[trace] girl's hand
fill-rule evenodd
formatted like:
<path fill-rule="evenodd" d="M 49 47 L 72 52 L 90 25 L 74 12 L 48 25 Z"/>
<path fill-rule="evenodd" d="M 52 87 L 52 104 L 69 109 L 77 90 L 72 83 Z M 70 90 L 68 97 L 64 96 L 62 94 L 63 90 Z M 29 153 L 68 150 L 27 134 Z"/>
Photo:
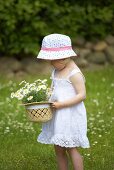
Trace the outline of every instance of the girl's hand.
<path fill-rule="evenodd" d="M 62 102 L 54 102 L 51 104 L 52 108 L 57 109 L 63 108 L 63 106 Z"/>

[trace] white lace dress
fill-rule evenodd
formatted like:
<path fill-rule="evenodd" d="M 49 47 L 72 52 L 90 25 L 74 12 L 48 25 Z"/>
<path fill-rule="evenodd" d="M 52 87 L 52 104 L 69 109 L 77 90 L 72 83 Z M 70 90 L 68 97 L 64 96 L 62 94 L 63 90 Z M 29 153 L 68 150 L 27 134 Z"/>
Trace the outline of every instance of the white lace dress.
<path fill-rule="evenodd" d="M 86 110 L 85 106 L 83 102 L 78 103 L 70 107 L 59 109 L 55 110 L 55 112 L 53 112 L 53 118 L 47 122 L 43 123 L 42 124 L 42 131 L 39 135 L 37 139 L 38 142 L 46 144 L 53 144 L 58 145 L 62 147 L 76 147 L 89 148 L 90 146 L 89 141 L 87 135 L 87 119 Z M 71 71 L 70 75 L 66 78 L 64 79 L 56 78 L 55 76 L 56 70 L 54 69 L 52 73 L 52 84 L 54 88 L 50 101 L 56 101 L 54 100 L 60 101 L 64 101 L 69 99 L 75 96 L 76 95 L 76 91 L 73 86 L 70 80 L 69 81 L 69 77 L 78 72 L 79 72 L 83 75 L 80 69 L 75 68 L 75 69 Z"/>

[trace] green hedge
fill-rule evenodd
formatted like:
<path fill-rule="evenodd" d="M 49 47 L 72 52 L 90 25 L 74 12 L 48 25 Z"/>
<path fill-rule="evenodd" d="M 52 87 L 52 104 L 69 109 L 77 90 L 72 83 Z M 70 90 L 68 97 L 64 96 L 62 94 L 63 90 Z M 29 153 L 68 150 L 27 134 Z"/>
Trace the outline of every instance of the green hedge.
<path fill-rule="evenodd" d="M 0 3 L 0 51 L 1 55 L 8 55 L 29 54 L 36 55 L 38 50 L 41 43 L 42 38 L 46 35 L 52 33 L 61 33 L 69 35 L 73 40 L 77 36 L 83 36 L 88 39 L 98 38 L 102 38 L 109 34 L 114 34 L 114 21 L 113 23 L 114 15 L 114 5 L 113 1 L 109 0 L 105 1 L 100 1 L 92 2 L 92 0 L 88 0 L 84 3 L 83 0 L 76 0 L 78 1 L 73 0 L 69 1 L 61 0 L 33 0 L 1 0 Z"/>

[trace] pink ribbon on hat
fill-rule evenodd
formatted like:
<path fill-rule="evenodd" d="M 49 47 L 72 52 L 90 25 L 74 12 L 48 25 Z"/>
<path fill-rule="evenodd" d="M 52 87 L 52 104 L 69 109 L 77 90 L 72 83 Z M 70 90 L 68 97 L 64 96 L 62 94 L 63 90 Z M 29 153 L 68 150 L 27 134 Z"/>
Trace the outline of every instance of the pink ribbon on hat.
<path fill-rule="evenodd" d="M 46 51 L 60 51 L 67 50 L 71 50 L 73 48 L 70 46 L 64 46 L 66 47 L 61 47 L 57 48 L 59 47 L 49 48 L 42 47 L 41 50 Z"/>

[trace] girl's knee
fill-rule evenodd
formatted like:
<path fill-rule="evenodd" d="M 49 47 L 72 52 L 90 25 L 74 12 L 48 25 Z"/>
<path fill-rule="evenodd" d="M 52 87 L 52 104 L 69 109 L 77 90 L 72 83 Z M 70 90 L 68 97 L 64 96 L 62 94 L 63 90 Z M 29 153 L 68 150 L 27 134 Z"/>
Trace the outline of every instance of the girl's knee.
<path fill-rule="evenodd" d="M 66 149 L 67 148 L 56 145 L 54 145 L 55 150 L 56 154 L 61 155 L 67 154 L 66 153 Z"/>
<path fill-rule="evenodd" d="M 70 153 L 74 152 L 74 151 L 78 153 L 78 151 L 76 147 L 72 148 L 67 148 L 67 152 Z"/>

